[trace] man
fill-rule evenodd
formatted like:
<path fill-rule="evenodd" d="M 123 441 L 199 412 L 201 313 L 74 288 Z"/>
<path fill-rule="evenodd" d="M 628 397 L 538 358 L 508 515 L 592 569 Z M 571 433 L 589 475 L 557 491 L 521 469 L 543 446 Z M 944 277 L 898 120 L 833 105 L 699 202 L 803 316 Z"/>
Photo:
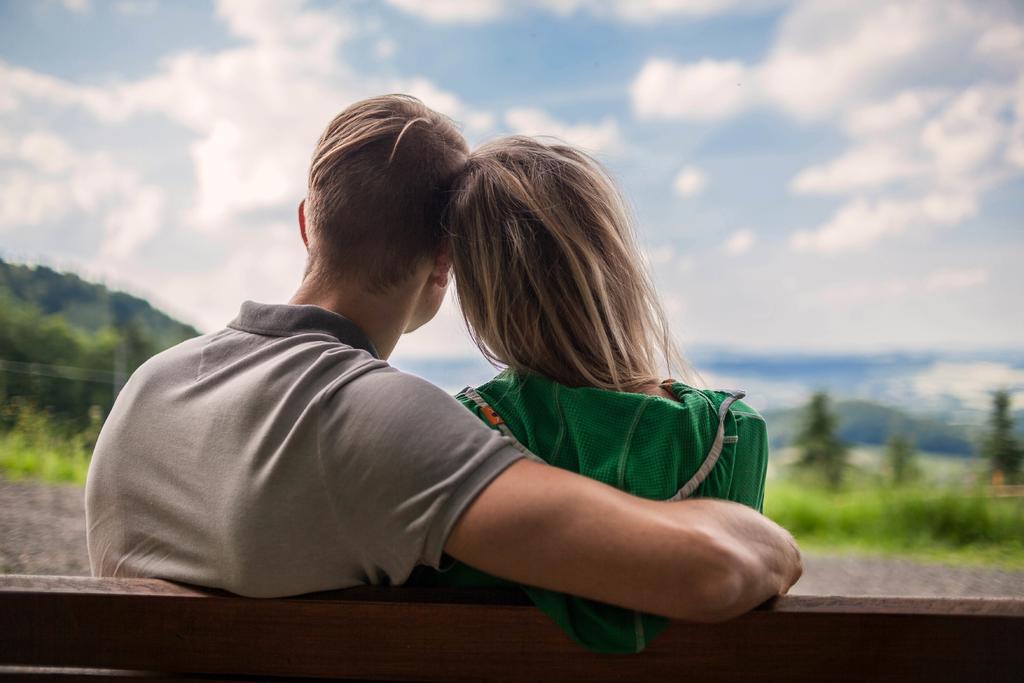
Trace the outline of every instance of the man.
<path fill-rule="evenodd" d="M 86 490 L 88 545 L 94 575 L 158 577 L 219 588 L 250 596 L 281 596 L 365 584 L 401 584 L 417 565 L 439 566 L 445 554 L 500 577 L 670 617 L 711 621 L 732 617 L 785 590 L 800 576 L 799 554 L 790 534 L 745 506 L 710 499 L 670 503 L 642 500 L 586 478 L 537 462 L 433 385 L 390 367 L 386 361 L 400 336 L 434 317 L 448 285 L 449 265 L 441 223 L 448 189 L 466 159 L 467 144 L 448 120 L 412 98 L 389 95 L 357 103 L 336 116 L 321 137 L 312 160 L 307 197 L 299 208 L 299 227 L 310 257 L 303 282 L 289 305 L 244 304 L 238 317 L 225 329 L 183 343 L 151 359 L 134 374 L 118 398 L 97 443 Z"/>

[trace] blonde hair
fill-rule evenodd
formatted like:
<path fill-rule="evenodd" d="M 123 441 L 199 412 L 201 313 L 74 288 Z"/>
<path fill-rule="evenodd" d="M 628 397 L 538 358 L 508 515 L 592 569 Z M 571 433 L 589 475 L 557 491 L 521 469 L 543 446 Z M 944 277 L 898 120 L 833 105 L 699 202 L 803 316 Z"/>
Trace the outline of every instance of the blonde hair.
<path fill-rule="evenodd" d="M 408 95 L 385 95 L 357 102 L 338 114 L 328 125 L 317 144 L 309 169 L 306 214 L 311 240 L 307 271 L 322 281 L 355 280 L 371 291 L 385 289 L 408 276 L 423 258 L 434 256 L 444 243 L 442 219 L 451 184 L 460 171 L 468 153 L 468 145 L 451 120 Z"/>
<path fill-rule="evenodd" d="M 472 153 L 454 189 L 447 217 L 459 304 L 475 344 L 492 363 L 509 366 L 513 371 L 536 373 L 568 386 L 585 386 L 632 392 L 658 381 L 660 370 L 686 372 L 685 364 L 675 349 L 666 319 L 638 249 L 626 208 L 612 180 L 597 161 L 577 149 L 561 144 L 548 144 L 526 137 L 505 137 L 487 144 Z"/>

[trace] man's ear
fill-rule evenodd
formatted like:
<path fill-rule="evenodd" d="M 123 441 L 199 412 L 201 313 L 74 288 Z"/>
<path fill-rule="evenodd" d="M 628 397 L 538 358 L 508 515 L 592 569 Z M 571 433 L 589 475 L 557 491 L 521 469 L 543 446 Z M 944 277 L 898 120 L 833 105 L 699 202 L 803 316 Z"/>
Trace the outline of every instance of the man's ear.
<path fill-rule="evenodd" d="M 432 283 L 441 288 L 447 287 L 451 275 L 452 265 L 451 250 L 450 245 L 446 242 L 438 251 L 435 257 L 434 267 L 431 276 Z"/>
<path fill-rule="evenodd" d="M 308 251 L 309 244 L 306 225 L 305 206 L 305 198 L 303 198 L 298 205 L 298 219 L 301 238 Z"/>

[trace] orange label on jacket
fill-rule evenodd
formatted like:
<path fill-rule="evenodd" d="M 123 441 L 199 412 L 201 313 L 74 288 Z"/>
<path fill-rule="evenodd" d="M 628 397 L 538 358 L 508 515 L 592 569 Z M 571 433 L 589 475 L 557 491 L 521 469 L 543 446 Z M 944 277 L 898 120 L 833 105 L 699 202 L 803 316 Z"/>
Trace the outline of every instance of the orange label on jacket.
<path fill-rule="evenodd" d="M 482 409 L 483 414 L 488 421 L 493 425 L 499 425 L 504 423 L 503 419 L 489 406 L 483 406 Z"/>

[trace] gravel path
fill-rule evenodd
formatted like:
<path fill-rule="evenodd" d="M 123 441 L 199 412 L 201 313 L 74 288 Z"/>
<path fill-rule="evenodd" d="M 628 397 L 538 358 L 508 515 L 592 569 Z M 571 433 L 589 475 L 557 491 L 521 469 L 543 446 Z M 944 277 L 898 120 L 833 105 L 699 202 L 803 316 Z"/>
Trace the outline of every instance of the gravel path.
<path fill-rule="evenodd" d="M 900 558 L 835 555 L 805 555 L 805 569 L 803 577 L 792 589 L 793 594 L 814 595 L 887 596 L 920 597 L 1002 597 L 1024 598 L 1024 571 L 1012 571 L 990 568 L 964 567 L 925 563 Z"/>
<path fill-rule="evenodd" d="M 85 539 L 84 488 L 70 485 L 48 485 L 35 483 L 10 481 L 0 478 L 0 573 L 75 575 L 89 575 L 89 565 Z"/>
<path fill-rule="evenodd" d="M 86 548 L 82 487 L 8 481 L 0 478 L 0 573 L 86 575 L 90 572 Z M 932 597 L 1024 597 L 1024 571 L 1008 571 L 990 568 L 956 567 L 922 563 L 903 559 L 812 554 L 805 556 L 805 574 L 792 592 L 796 594 L 881 596 L 890 595 Z"/>

